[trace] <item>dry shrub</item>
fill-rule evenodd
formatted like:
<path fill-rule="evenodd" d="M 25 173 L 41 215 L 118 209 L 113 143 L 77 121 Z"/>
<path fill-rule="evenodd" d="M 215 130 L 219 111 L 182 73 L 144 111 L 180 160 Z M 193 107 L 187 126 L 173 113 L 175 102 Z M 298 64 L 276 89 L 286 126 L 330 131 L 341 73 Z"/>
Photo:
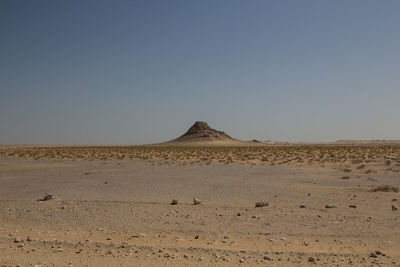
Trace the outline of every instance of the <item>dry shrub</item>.
<path fill-rule="evenodd" d="M 383 186 L 379 186 L 373 189 L 370 190 L 373 192 L 393 192 L 397 193 L 399 192 L 399 188 L 395 186 L 387 185 L 381 185 Z"/>

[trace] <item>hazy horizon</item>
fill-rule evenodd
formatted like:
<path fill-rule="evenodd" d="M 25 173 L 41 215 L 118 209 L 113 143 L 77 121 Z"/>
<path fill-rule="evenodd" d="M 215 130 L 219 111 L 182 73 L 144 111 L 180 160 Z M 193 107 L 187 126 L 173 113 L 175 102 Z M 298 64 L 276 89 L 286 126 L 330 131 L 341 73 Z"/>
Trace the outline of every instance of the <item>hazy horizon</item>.
<path fill-rule="evenodd" d="M 263 140 L 298 142 L 326 142 L 340 140 L 400 140 L 400 125 L 397 118 L 400 113 L 400 53 L 400 27 L 400 1 L 311 1 L 58 1 L 0 1 L 0 31 L 2 38 L 0 45 L 0 144 L 135 145 L 164 142 L 180 136 L 196 121 L 204 121 L 214 128 L 242 140 Z"/>

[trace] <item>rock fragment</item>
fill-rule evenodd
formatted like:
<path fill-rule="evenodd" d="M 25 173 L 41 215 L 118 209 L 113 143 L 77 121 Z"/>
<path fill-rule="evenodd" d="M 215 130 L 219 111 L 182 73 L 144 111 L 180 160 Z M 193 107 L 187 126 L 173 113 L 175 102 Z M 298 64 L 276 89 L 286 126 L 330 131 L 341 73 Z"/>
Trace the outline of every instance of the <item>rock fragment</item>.
<path fill-rule="evenodd" d="M 255 205 L 255 207 L 262 207 L 269 206 L 269 203 L 267 202 L 256 202 Z"/>
<path fill-rule="evenodd" d="M 139 234 L 135 234 L 130 237 L 134 238 L 140 238 L 145 236 L 145 234 L 141 233 L 137 233 Z"/>
<path fill-rule="evenodd" d="M 46 195 L 42 198 L 37 200 L 38 201 L 46 201 L 54 199 L 54 195 L 50 194 L 44 194 Z"/>
<path fill-rule="evenodd" d="M 327 204 L 326 203 L 325 208 L 329 209 L 327 208 L 338 208 L 334 205 Z"/>
<path fill-rule="evenodd" d="M 273 259 L 265 255 L 263 258 L 264 260 L 273 261 Z"/>
<path fill-rule="evenodd" d="M 369 255 L 369 257 L 373 258 L 377 258 L 377 254 L 373 252 L 372 251 Z"/>
<path fill-rule="evenodd" d="M 194 205 L 198 205 L 201 204 L 201 200 L 195 197 L 194 196 L 193 203 Z"/>

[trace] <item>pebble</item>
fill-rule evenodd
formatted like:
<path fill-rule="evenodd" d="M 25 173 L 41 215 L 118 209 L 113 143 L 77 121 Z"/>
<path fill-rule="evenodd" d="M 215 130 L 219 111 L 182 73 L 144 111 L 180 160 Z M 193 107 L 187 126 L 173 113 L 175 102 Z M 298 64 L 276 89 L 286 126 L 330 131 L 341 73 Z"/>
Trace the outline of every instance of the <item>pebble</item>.
<path fill-rule="evenodd" d="M 177 199 L 173 199 L 171 202 L 171 205 L 174 205 L 178 204 L 178 200 Z"/>
<path fill-rule="evenodd" d="M 327 204 L 326 203 L 325 208 L 338 208 L 334 205 Z"/>
<path fill-rule="evenodd" d="M 269 203 L 267 202 L 256 202 L 255 205 L 255 207 L 262 207 L 269 206 Z"/>
<path fill-rule="evenodd" d="M 306 206 L 302 204 L 301 206 L 300 204 L 300 208 L 305 208 Z"/>
<path fill-rule="evenodd" d="M 273 261 L 273 259 L 267 256 L 264 256 L 263 258 L 264 260 Z"/>
<path fill-rule="evenodd" d="M 392 205 L 392 210 L 395 211 L 399 209 L 394 205 Z"/>
<path fill-rule="evenodd" d="M 145 236 L 145 234 L 141 233 L 137 233 L 139 234 L 135 234 L 130 237 L 134 238 L 140 238 Z"/>
<path fill-rule="evenodd" d="M 369 257 L 373 258 L 377 258 L 377 254 L 373 252 L 371 252 L 369 256 Z"/>
<path fill-rule="evenodd" d="M 193 200 L 194 205 L 198 205 L 201 204 L 201 200 L 195 197 Z"/>
<path fill-rule="evenodd" d="M 46 195 L 42 198 L 41 199 L 37 199 L 37 201 L 46 201 L 54 199 L 54 195 L 50 194 L 44 194 Z"/>

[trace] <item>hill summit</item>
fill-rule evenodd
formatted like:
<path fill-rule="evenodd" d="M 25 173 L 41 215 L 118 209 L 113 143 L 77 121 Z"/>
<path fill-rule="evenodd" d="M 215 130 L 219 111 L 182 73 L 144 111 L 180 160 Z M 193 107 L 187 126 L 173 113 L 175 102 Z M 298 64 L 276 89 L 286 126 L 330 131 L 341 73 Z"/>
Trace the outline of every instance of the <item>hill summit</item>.
<path fill-rule="evenodd" d="M 178 138 L 190 137 L 193 138 L 202 138 L 221 139 L 232 139 L 231 137 L 222 131 L 220 131 L 213 129 L 205 122 L 197 121 L 188 130 L 185 134 Z"/>
<path fill-rule="evenodd" d="M 245 145 L 249 143 L 247 142 L 233 138 L 224 132 L 212 128 L 205 122 L 200 121 L 196 121 L 184 134 L 177 138 L 167 142 L 161 144 L 163 145 L 194 146 L 228 146 Z"/>

